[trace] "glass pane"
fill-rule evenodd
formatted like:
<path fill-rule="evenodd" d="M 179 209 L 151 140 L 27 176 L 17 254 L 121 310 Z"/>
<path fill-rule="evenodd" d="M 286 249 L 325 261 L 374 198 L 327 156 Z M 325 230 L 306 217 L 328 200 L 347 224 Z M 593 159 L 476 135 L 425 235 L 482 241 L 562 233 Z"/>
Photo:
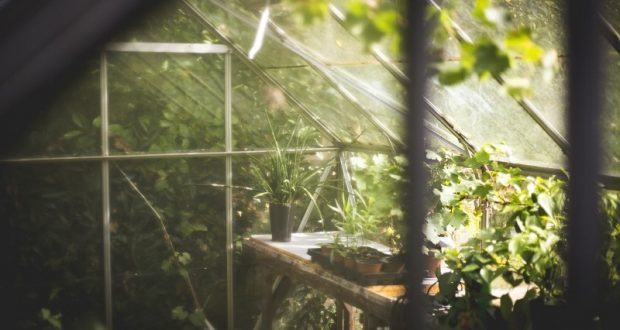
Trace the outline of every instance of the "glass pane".
<path fill-rule="evenodd" d="M 298 67 L 300 68 L 272 69 L 268 70 L 275 78 L 282 82 L 283 86 L 292 93 L 313 112 L 318 115 L 320 119 L 346 143 L 358 143 L 372 145 L 389 145 L 382 133 L 349 101 L 345 97 L 332 87 L 310 67 Z"/>
<path fill-rule="evenodd" d="M 166 1 L 156 5 L 147 12 L 131 22 L 129 26 L 125 27 L 123 31 L 112 38 L 111 42 L 165 42 L 188 43 L 217 42 L 216 38 L 213 37 L 205 30 L 179 1 L 174 1 L 170 2 Z"/>
<path fill-rule="evenodd" d="M 347 88 L 359 102 L 391 132 L 402 140 L 404 133 L 404 126 L 405 120 L 404 115 L 406 107 L 402 104 L 404 100 L 400 83 L 385 69 L 379 64 L 372 65 L 366 64 L 367 65 L 346 66 L 338 67 L 333 77 Z M 385 92 L 390 86 L 392 89 L 390 93 Z"/>
<path fill-rule="evenodd" d="M 4 221 L 5 243 L 10 259 L 4 268 L 6 277 L 3 286 L 11 305 L 3 307 L 12 315 L 2 323 L 8 329 L 46 329 L 57 323 L 64 328 L 91 329 L 102 327 L 105 321 L 103 278 L 100 167 L 96 164 L 63 164 L 5 165 L 0 168 L 0 216 Z M 42 316 L 49 311 L 47 320 Z"/>
<path fill-rule="evenodd" d="M 77 66 L 75 70 L 76 74 L 72 76 L 50 102 L 46 109 L 43 109 L 29 128 L 22 141 L 15 143 L 13 156 L 28 157 L 89 155 L 100 154 L 100 129 L 96 122 L 100 115 L 99 62 L 98 57 Z"/>
<path fill-rule="evenodd" d="M 526 113 L 517 103 L 508 96 L 500 93 L 494 81 L 476 81 L 471 79 L 461 84 L 452 87 L 442 86 L 434 79 L 429 86 L 429 96 L 432 102 L 436 105 L 447 115 L 467 134 L 475 145 L 480 146 L 486 143 L 499 144 L 504 144 L 510 148 L 512 159 L 518 161 L 537 161 L 562 166 L 564 158 L 561 150 L 555 143 Z"/>
<path fill-rule="evenodd" d="M 620 6 L 618 6 L 617 0 L 602 0 L 602 9 L 601 11 L 606 20 L 609 21 L 616 30 L 620 29 Z"/>
<path fill-rule="evenodd" d="M 255 61 L 296 97 L 343 141 L 347 143 L 356 142 L 365 144 L 388 145 L 387 141 L 380 131 L 362 114 L 319 73 L 293 52 L 278 44 L 268 33 Z M 216 26 L 221 33 L 225 34 L 244 49 L 249 49 L 254 39 L 257 24 L 257 20 L 232 5 L 224 5 L 214 1 L 199 5 L 211 23 Z"/>
<path fill-rule="evenodd" d="M 620 138 L 620 106 L 620 94 L 617 87 L 620 86 L 620 56 L 608 46 L 608 54 L 612 54 L 607 59 L 605 88 L 604 91 L 604 109 L 601 123 L 602 127 L 603 149 L 603 170 L 620 177 Z"/>
<path fill-rule="evenodd" d="M 191 55 L 139 53 L 113 53 L 108 55 L 110 142 L 111 153 L 150 152 L 158 152 L 201 149 L 210 150 L 224 150 L 224 85 L 223 56 L 210 54 L 201 56 Z"/>
<path fill-rule="evenodd" d="M 521 0 L 495 2 L 496 5 L 503 6 L 508 12 L 515 24 L 529 27 L 533 32 L 533 39 L 545 49 L 557 49 L 561 54 L 564 43 L 563 22 L 562 17 L 565 17 L 565 9 L 561 2 L 555 1 Z M 499 36 L 499 32 L 482 24 L 471 14 L 475 0 L 466 0 L 464 1 L 451 1 L 447 7 L 452 8 L 452 16 L 456 23 L 469 35 L 473 37 L 484 35 L 495 37 Z"/>
<path fill-rule="evenodd" d="M 303 130 L 310 136 L 307 146 L 312 147 L 332 145 L 328 137 L 320 133 L 307 121 L 302 119 L 300 110 L 290 102 L 281 89 L 276 86 L 265 83 L 240 61 L 235 57 L 233 61 L 233 142 L 234 149 L 242 150 L 273 147 L 272 135 L 267 115 L 275 131 L 281 132 L 288 136 L 295 131 L 299 132 Z"/>
<path fill-rule="evenodd" d="M 256 34 L 256 28 L 258 25 L 258 20 L 247 14 L 244 9 L 232 3 L 228 2 L 224 4 L 218 1 L 212 1 L 208 0 L 204 1 L 192 0 L 191 2 L 197 6 L 208 19 L 210 23 L 217 27 L 218 31 L 233 41 L 244 50 L 249 50 L 253 45 Z M 300 65 L 305 65 L 304 61 L 297 57 L 293 56 L 285 56 L 288 52 L 284 47 L 278 44 L 269 32 L 264 39 L 262 46 L 255 59 L 260 64 L 265 67 L 284 67 Z M 258 8 L 256 12 L 258 15 Z"/>
<path fill-rule="evenodd" d="M 201 321 L 202 314 L 217 328 L 225 328 L 226 316 L 226 279 L 225 220 L 224 159 L 180 159 L 173 160 L 139 161 L 115 163 L 111 166 L 111 193 L 112 197 L 111 222 L 112 258 L 113 263 L 115 328 L 126 329 L 179 329 Z"/>
<path fill-rule="evenodd" d="M 373 56 L 364 48 L 363 43 L 358 40 L 335 20 L 330 17 L 325 17 L 325 19 L 316 21 L 311 24 L 305 23 L 300 15 L 292 15 L 290 6 L 285 3 L 270 6 L 271 15 L 271 19 L 290 36 L 305 46 L 305 49 L 318 56 L 321 61 L 327 64 L 334 65 L 353 65 L 363 63 L 377 63 Z"/>

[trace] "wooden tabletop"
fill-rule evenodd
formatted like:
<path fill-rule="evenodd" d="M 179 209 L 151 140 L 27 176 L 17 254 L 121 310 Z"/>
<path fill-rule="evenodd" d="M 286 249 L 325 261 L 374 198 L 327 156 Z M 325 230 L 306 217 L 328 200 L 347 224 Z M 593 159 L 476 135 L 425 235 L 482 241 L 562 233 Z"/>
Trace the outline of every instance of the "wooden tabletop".
<path fill-rule="evenodd" d="M 309 285 L 327 294 L 344 302 L 362 309 L 378 318 L 389 322 L 394 317 L 393 309 L 397 302 L 397 298 L 403 296 L 405 292 L 404 285 L 378 285 L 365 287 L 350 281 L 312 262 L 306 251 L 310 248 L 318 248 L 319 244 L 332 241 L 334 232 L 316 232 L 314 233 L 294 233 L 290 242 L 277 242 L 271 241 L 271 234 L 254 235 L 244 240 L 245 250 L 255 255 L 257 261 L 262 262 L 267 266 L 272 268 L 277 272 Z M 389 253 L 389 249 L 382 244 L 367 242 L 373 247 L 383 252 Z"/>

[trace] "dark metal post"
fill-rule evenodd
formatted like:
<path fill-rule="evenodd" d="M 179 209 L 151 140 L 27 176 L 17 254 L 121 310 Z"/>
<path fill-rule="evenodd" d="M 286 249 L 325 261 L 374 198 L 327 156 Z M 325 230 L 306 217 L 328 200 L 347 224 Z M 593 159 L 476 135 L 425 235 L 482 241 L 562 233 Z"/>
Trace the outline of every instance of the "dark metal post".
<path fill-rule="evenodd" d="M 597 295 L 597 263 L 600 245 L 600 228 L 598 212 L 598 193 L 597 184 L 600 160 L 599 124 L 601 105 L 600 96 L 602 55 L 598 16 L 599 0 L 568 0 L 568 27 L 569 73 L 568 85 L 569 139 L 570 144 L 569 161 L 570 177 L 568 191 L 568 299 L 571 325 L 578 329 L 592 329 L 593 312 L 598 302 Z"/>
<path fill-rule="evenodd" d="M 407 134 L 406 141 L 408 161 L 407 174 L 409 181 L 405 194 L 407 233 L 407 257 L 406 261 L 407 273 L 407 304 L 405 312 L 405 319 L 409 329 L 424 329 L 425 302 L 421 287 L 424 266 L 421 248 L 423 243 L 423 237 L 422 228 L 425 217 L 424 192 L 426 184 L 426 176 L 423 163 L 425 154 L 424 139 L 424 96 L 425 92 L 427 52 L 426 45 L 427 26 L 425 22 L 426 0 L 413 0 L 408 2 L 405 35 L 403 46 L 408 64 L 407 74 L 410 79 L 407 85 Z"/>

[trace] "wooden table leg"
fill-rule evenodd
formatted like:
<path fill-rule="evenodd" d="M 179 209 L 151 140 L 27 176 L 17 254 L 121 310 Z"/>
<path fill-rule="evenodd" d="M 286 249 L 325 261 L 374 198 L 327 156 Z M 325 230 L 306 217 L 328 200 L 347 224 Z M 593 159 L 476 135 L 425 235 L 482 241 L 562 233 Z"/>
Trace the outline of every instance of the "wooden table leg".
<path fill-rule="evenodd" d="M 254 330 L 267 330 L 271 329 L 274 315 L 280 305 L 288 295 L 293 287 L 291 279 L 286 276 L 278 276 L 275 280 L 271 295 L 268 299 L 261 314 L 255 323 Z"/>
<path fill-rule="evenodd" d="M 336 329 L 341 330 L 355 330 L 355 308 L 348 304 L 344 303 L 340 301 L 336 301 L 337 322 Z"/>

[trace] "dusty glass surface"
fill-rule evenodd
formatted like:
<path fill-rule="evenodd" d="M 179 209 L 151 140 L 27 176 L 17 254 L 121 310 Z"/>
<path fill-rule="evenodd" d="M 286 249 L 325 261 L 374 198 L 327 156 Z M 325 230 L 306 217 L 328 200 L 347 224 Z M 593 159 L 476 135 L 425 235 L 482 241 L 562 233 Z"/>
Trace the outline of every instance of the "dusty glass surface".
<path fill-rule="evenodd" d="M 200 319 L 201 313 L 218 328 L 224 327 L 226 317 L 225 305 L 220 302 L 226 300 L 225 200 L 223 159 L 177 159 L 169 160 L 116 162 L 111 164 L 111 219 L 110 228 L 111 234 L 115 327 L 124 329 L 151 328 L 181 328 L 192 323 L 191 319 L 178 318 L 184 311 Z"/>
<path fill-rule="evenodd" d="M 387 141 L 379 129 L 374 126 L 372 122 L 347 99 L 342 94 L 325 82 L 324 78 L 317 74 L 312 68 L 306 67 L 299 68 L 277 69 L 268 70 L 272 75 L 282 82 L 283 86 L 294 93 L 311 111 L 318 115 L 327 126 L 334 131 L 346 143 L 356 143 L 372 145 L 388 145 Z"/>
<path fill-rule="evenodd" d="M 222 55 L 166 54 L 138 53 L 110 53 L 108 57 L 109 119 L 110 152 L 119 154 L 134 152 L 157 152 L 201 149 L 206 150 L 224 150 L 224 76 Z"/>
<path fill-rule="evenodd" d="M 226 3 L 215 0 L 206 0 L 202 1 L 195 0 L 189 1 L 195 4 L 201 12 L 208 20 L 212 24 L 217 28 L 218 32 L 231 39 L 238 46 L 247 51 L 252 47 L 256 34 L 256 28 L 258 25 L 258 20 L 251 16 L 243 9 L 232 3 Z M 261 49 L 257 54 L 255 61 L 266 67 L 284 67 L 300 65 L 304 65 L 304 61 L 294 56 L 288 56 L 289 53 L 275 40 L 270 33 L 264 39 Z M 257 17 L 260 14 L 257 8 L 254 13 Z"/>
<path fill-rule="evenodd" d="M 472 142 L 479 146 L 485 143 L 504 144 L 511 150 L 511 159 L 518 161 L 535 161 L 562 166 L 564 160 L 561 149 L 554 142 L 525 112 L 517 103 L 508 96 L 502 94 L 497 90 L 496 83 L 490 80 L 478 82 L 471 79 L 463 83 L 455 86 L 441 86 L 434 80 L 429 86 L 429 98 L 468 135 Z"/>
<path fill-rule="evenodd" d="M 232 95 L 232 119 L 233 149 L 242 150 L 273 147 L 272 132 L 270 126 L 270 121 L 275 133 L 289 135 L 294 132 L 308 134 L 307 147 L 329 146 L 333 144 L 329 137 L 314 128 L 310 122 L 302 116 L 301 110 L 290 101 L 283 90 L 277 86 L 267 83 L 262 80 L 240 60 L 235 56 L 233 60 Z"/>

